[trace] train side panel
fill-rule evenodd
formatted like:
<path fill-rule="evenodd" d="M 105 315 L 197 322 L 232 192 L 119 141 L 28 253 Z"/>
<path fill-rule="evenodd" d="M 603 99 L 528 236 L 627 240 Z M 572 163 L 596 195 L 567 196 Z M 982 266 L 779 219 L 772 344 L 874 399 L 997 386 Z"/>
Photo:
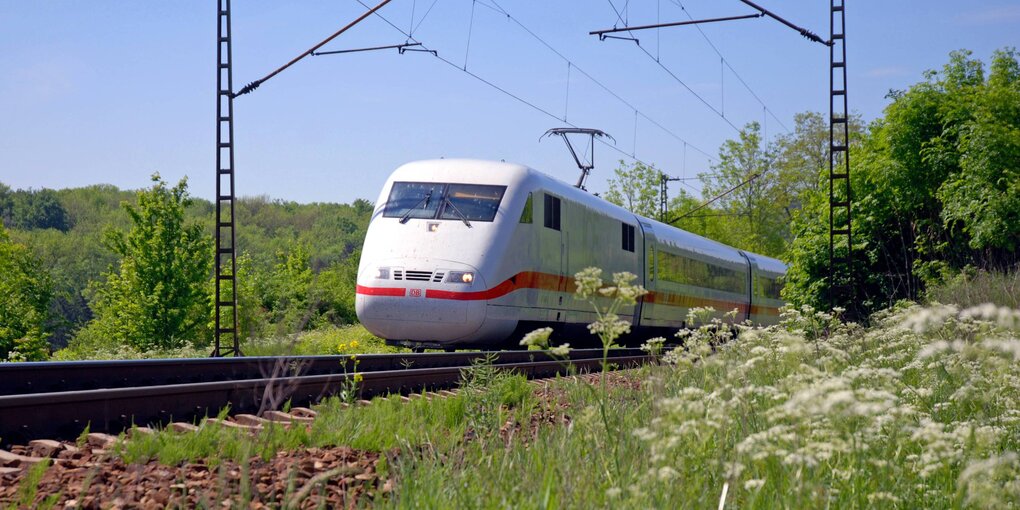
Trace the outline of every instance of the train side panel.
<path fill-rule="evenodd" d="M 641 324 L 654 327 L 679 328 L 697 325 L 687 323 L 688 312 L 694 308 L 712 308 L 716 311 L 704 319 L 718 318 L 728 320 L 724 314 L 737 309 L 737 321 L 743 320 L 750 309 L 748 282 L 749 264 L 737 249 L 646 219 L 643 224 L 646 231 L 646 272 L 649 292 L 644 301 Z"/>
<path fill-rule="evenodd" d="M 524 324 L 523 329 L 549 325 L 560 330 L 579 325 L 583 327 L 597 318 L 590 304 L 574 297 L 574 274 L 587 267 L 594 266 L 604 269 L 604 278 L 609 280 L 614 272 L 628 271 L 640 275 L 640 235 L 635 217 L 627 214 L 612 214 L 576 200 L 575 189 L 557 185 L 554 180 L 536 179 L 533 188 L 527 191 L 531 201 L 521 212 L 520 220 L 511 234 L 500 274 L 516 274 L 515 285 L 521 289 L 489 302 L 489 314 L 514 316 Z M 619 314 L 627 320 L 633 320 L 635 307 L 628 307 Z M 599 299 L 605 305 L 609 300 Z M 571 328 L 575 335 L 578 328 Z"/>
<path fill-rule="evenodd" d="M 751 313 L 750 319 L 754 324 L 765 325 L 771 325 L 780 322 L 779 309 L 787 303 L 780 296 L 783 278 L 786 272 L 786 266 L 776 259 L 748 253 L 748 257 L 751 261 L 751 278 L 753 287 Z"/>

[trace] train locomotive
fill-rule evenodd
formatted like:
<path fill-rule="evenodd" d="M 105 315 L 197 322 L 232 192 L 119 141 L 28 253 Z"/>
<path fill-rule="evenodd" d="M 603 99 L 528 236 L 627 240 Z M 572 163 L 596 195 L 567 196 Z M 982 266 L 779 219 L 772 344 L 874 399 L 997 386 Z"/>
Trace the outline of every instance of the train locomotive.
<path fill-rule="evenodd" d="M 356 292 L 356 312 L 364 327 L 390 344 L 419 348 L 514 348 L 526 332 L 545 326 L 554 328 L 554 339 L 568 340 L 575 348 L 598 341 L 585 327 L 596 318 L 590 304 L 573 298 L 573 274 L 589 266 L 602 268 L 605 275 L 629 270 L 649 292 L 636 305 L 620 309 L 619 316 L 633 325 L 630 337 L 636 342 L 655 336 L 671 337 L 676 330 L 694 325 L 686 323 L 688 309 L 711 306 L 719 317 L 736 308 L 739 319 L 767 325 L 777 322 L 782 301 L 778 292 L 787 267 L 779 260 L 739 250 L 634 213 L 525 166 L 501 162 L 461 159 L 442 159 L 408 163 L 395 170 L 383 187 L 371 219 L 360 260 Z"/>

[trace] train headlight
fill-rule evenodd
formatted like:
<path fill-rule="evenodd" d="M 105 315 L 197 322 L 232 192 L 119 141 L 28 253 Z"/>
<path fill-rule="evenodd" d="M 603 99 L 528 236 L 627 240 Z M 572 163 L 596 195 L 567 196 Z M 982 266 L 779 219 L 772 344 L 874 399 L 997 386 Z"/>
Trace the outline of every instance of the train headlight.
<path fill-rule="evenodd" d="M 471 284 L 474 279 L 474 272 L 452 271 L 448 273 L 447 282 L 454 283 L 458 283 Z"/>
<path fill-rule="evenodd" d="M 386 267 L 377 268 L 375 276 L 376 279 L 390 279 L 390 268 Z"/>

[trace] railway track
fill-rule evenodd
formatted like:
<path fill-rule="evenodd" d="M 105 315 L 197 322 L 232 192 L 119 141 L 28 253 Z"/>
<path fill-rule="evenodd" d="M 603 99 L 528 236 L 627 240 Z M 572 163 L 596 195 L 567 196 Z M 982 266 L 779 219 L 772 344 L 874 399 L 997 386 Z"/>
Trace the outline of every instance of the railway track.
<path fill-rule="evenodd" d="M 509 351 L 494 353 L 439 353 L 358 356 L 357 363 L 347 356 L 279 357 L 108 361 L 0 364 L 0 446 L 23 443 L 35 438 L 74 439 L 88 426 L 90 431 L 115 434 L 133 426 L 161 425 L 176 421 L 189 422 L 216 414 L 227 406 L 234 413 L 253 413 L 276 409 L 288 400 L 295 406 L 309 405 L 352 385 L 356 371 L 360 379 L 357 385 L 359 399 L 380 395 L 445 389 L 458 385 L 462 369 L 490 355 L 492 365 L 533 377 L 548 377 L 565 372 L 565 365 L 541 351 Z M 568 361 L 580 372 L 601 369 L 601 349 L 572 350 Z M 609 352 L 611 361 L 619 367 L 631 367 L 649 360 L 639 349 L 615 349 Z"/>

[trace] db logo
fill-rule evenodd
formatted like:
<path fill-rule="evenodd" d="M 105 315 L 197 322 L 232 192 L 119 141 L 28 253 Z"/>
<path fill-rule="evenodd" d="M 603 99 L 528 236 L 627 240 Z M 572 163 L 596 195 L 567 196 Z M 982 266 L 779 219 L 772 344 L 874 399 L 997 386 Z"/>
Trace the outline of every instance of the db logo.
<path fill-rule="evenodd" d="M 411 297 L 415 297 L 419 298 L 422 297 L 422 290 L 420 289 L 409 289 L 409 296 Z"/>

